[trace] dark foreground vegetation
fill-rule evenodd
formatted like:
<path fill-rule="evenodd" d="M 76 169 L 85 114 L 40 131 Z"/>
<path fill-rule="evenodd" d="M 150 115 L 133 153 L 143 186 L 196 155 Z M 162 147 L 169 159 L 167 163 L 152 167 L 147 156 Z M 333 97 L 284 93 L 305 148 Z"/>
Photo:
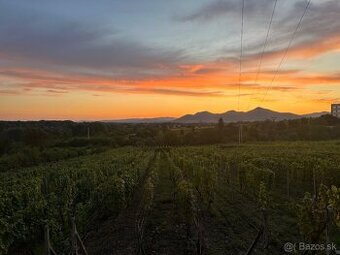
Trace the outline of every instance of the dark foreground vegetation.
<path fill-rule="evenodd" d="M 243 123 L 243 144 L 238 145 L 238 124 L 196 125 L 164 124 L 160 125 L 124 125 L 97 123 L 51 122 L 1 122 L 0 193 L 0 254 L 46 254 L 46 229 L 49 228 L 50 244 L 57 254 L 68 254 L 75 251 L 74 226 L 89 254 L 180 254 L 284 254 L 284 244 L 301 242 L 322 244 L 329 243 L 340 245 L 340 188 L 340 145 L 339 120 L 328 116 L 317 119 L 274 122 Z M 326 254 L 325 251 L 313 253 L 296 250 L 296 254 Z M 292 140 L 329 140 L 325 141 L 296 141 Z"/>

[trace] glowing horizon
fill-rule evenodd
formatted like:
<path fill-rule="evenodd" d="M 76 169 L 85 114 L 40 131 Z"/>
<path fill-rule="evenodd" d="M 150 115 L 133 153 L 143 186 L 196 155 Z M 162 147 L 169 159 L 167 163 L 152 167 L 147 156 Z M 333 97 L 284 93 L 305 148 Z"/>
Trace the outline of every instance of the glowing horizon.
<path fill-rule="evenodd" d="M 263 45 L 274 0 L 245 0 L 244 43 L 241 80 L 239 84 L 240 12 L 240 1 L 230 0 L 171 1 L 167 3 L 154 0 L 136 1 L 103 1 L 99 3 L 70 1 L 6 1 L 0 0 L 0 120 L 28 120 L 51 119 L 94 120 L 159 117 L 178 117 L 185 114 L 206 111 L 219 113 L 231 110 L 247 111 L 259 106 L 281 112 L 304 113 L 329 111 L 331 103 L 340 102 L 340 18 L 340 2 L 336 0 L 313 0 L 277 76 L 276 71 L 294 29 L 306 5 L 306 0 L 279 1 L 270 32 L 268 44 L 262 59 L 261 71 L 258 69 Z"/>

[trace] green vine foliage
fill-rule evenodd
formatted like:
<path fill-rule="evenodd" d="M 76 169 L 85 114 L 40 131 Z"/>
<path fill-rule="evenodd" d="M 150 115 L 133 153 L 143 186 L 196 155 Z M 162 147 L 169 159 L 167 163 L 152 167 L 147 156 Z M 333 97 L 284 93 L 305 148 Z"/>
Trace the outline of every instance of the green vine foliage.
<path fill-rule="evenodd" d="M 77 159 L 25 169 L 12 173 L 3 173 L 0 180 L 0 254 L 7 254 L 11 247 L 19 246 L 26 250 L 34 251 L 41 250 L 43 243 L 43 227 L 48 224 L 54 249 L 59 253 L 66 253 L 70 247 L 71 219 L 75 215 L 79 233 L 85 232 L 91 225 L 92 220 L 116 215 L 128 204 L 139 178 L 153 154 L 153 150 L 133 148 L 135 153 L 131 153 L 131 148 L 122 148 L 98 155 L 83 157 Z"/>
<path fill-rule="evenodd" d="M 299 207 L 299 225 L 301 234 L 305 237 L 305 239 L 312 242 L 316 242 L 320 240 L 324 234 L 327 226 L 337 225 L 339 227 L 340 223 L 339 219 L 340 211 L 340 189 L 335 186 L 328 187 L 324 185 L 320 185 L 319 192 L 318 196 L 313 197 L 310 193 L 306 193 Z"/>
<path fill-rule="evenodd" d="M 260 208 L 263 209 L 268 209 L 270 205 L 272 199 L 271 198 L 269 191 L 268 191 L 265 183 L 263 182 L 261 182 L 259 188 L 258 200 Z"/>

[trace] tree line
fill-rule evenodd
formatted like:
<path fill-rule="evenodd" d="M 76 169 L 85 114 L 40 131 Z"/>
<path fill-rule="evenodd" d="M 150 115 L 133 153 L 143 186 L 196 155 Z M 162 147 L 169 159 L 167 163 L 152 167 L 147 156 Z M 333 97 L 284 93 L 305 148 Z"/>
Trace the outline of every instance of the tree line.
<path fill-rule="evenodd" d="M 340 119 L 329 115 L 325 115 L 318 118 L 307 118 L 292 120 L 275 121 L 271 120 L 254 122 L 224 123 L 221 118 L 217 124 L 184 124 L 176 123 L 146 124 L 123 124 L 99 122 L 48 121 L 0 121 L 0 170 L 6 170 L 14 166 L 17 167 L 34 165 L 40 163 L 48 162 L 99 152 L 113 147 L 132 146 L 175 146 L 216 144 L 244 142 L 275 141 L 320 140 L 340 139 Z M 240 139 L 240 131 L 242 127 L 242 135 Z"/>

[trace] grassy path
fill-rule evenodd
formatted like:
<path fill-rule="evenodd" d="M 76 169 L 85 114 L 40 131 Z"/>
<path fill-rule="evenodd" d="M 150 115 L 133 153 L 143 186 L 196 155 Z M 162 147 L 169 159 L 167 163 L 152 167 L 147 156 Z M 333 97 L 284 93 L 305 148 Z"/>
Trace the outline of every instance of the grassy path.
<path fill-rule="evenodd" d="M 170 165 L 164 153 L 162 156 L 158 170 L 158 182 L 155 188 L 154 199 L 150 212 L 146 218 L 145 233 L 145 248 L 146 254 L 169 255 L 173 255 L 190 254 L 187 249 L 187 237 L 183 225 L 176 220 L 176 212 L 173 197 L 174 188 L 170 179 L 169 169 Z"/>
<path fill-rule="evenodd" d="M 139 232 L 137 227 L 143 219 L 146 205 L 150 199 L 150 194 L 146 190 L 153 172 L 158 165 L 159 156 L 159 152 L 155 152 L 155 155 L 150 160 L 143 176 L 128 207 L 116 218 L 111 218 L 99 225 L 97 230 L 90 233 L 89 234 L 85 241 L 85 245 L 89 254 L 95 254 L 108 255 L 112 254 L 123 255 L 128 255 L 137 254 L 139 249 Z"/>

